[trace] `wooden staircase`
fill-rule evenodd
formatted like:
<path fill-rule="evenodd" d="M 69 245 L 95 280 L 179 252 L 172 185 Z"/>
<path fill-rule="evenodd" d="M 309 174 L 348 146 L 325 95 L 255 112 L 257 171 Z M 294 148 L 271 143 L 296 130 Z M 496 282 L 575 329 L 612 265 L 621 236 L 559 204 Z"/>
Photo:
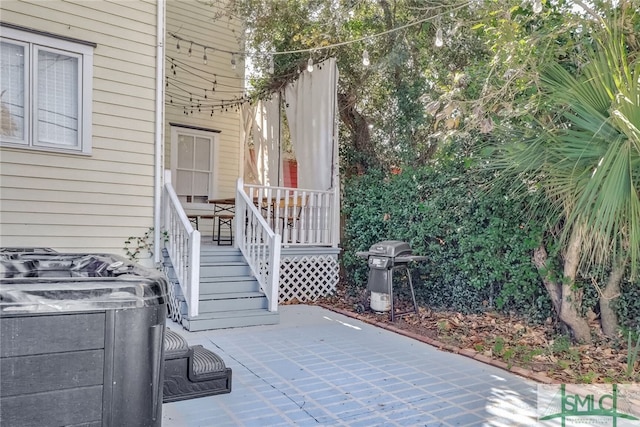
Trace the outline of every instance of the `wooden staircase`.
<path fill-rule="evenodd" d="M 176 301 L 170 305 L 172 310 L 179 310 L 179 315 L 175 314 L 171 316 L 174 320 L 178 319 L 185 329 L 193 331 L 275 324 L 279 323 L 279 313 L 267 311 L 268 303 L 267 298 L 260 290 L 258 282 L 253 276 L 239 249 L 233 247 L 213 246 L 202 245 L 201 251 L 199 315 L 193 318 L 189 317 L 187 313 L 187 305 L 174 276 L 167 257 L 165 257 L 165 264 L 168 268 L 168 274 Z"/>

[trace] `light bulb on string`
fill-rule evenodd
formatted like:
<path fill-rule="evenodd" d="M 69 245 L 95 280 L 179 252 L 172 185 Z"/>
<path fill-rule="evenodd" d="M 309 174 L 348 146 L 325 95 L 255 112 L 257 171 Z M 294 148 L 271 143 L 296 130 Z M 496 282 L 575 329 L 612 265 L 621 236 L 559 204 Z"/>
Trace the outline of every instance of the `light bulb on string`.
<path fill-rule="evenodd" d="M 206 47 L 204 48 L 203 63 L 204 64 L 206 65 L 207 64 L 207 60 Z"/>
<path fill-rule="evenodd" d="M 367 67 L 368 66 L 370 65 L 370 61 L 368 51 L 366 50 L 363 51 L 362 62 L 363 66 Z"/>
<path fill-rule="evenodd" d="M 236 68 L 236 63 L 235 54 L 232 54 L 232 57 L 230 63 L 231 61 L 231 66 L 234 71 Z"/>
<path fill-rule="evenodd" d="M 443 33 L 442 28 L 438 28 L 436 32 L 435 45 L 437 47 L 442 47 L 444 43 L 443 38 Z"/>
<path fill-rule="evenodd" d="M 180 42 L 178 39 L 176 46 L 177 51 L 180 51 Z"/>
<path fill-rule="evenodd" d="M 188 50 L 188 56 L 191 57 L 192 51 L 192 47 L 193 43 L 192 41 Z"/>
<path fill-rule="evenodd" d="M 533 12 L 536 14 L 540 13 L 542 11 L 543 7 L 541 0 L 533 0 Z"/>
<path fill-rule="evenodd" d="M 307 71 L 309 72 L 313 72 L 314 68 L 313 61 L 312 57 L 309 57 L 307 64 Z"/>

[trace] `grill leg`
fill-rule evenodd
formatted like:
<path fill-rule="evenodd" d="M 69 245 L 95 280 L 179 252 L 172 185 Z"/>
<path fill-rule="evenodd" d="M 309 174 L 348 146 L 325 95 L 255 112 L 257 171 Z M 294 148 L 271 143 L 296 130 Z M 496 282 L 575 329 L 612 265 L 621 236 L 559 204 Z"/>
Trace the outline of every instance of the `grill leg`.
<path fill-rule="evenodd" d="M 394 302 L 393 287 L 392 278 L 395 267 L 392 267 L 388 272 L 387 278 L 388 284 L 388 292 L 390 299 L 390 322 L 394 322 L 395 318 L 394 309 Z"/>
<path fill-rule="evenodd" d="M 395 322 L 394 304 L 394 300 L 392 278 L 393 273 L 395 270 L 402 269 L 406 272 L 407 276 L 412 299 L 415 314 L 418 315 L 418 308 L 415 296 L 414 287 L 413 288 L 411 273 L 407 265 L 398 265 L 400 266 L 395 266 L 390 269 L 387 276 L 389 296 L 390 296 L 390 318 L 391 322 Z M 400 316 L 410 313 L 410 311 L 397 314 Z"/>
<path fill-rule="evenodd" d="M 405 266 L 406 271 L 410 288 L 414 309 L 416 316 L 418 313 L 418 308 L 415 295 L 414 288 L 412 283 L 412 279 L 410 270 L 409 270 L 408 266 Z"/>

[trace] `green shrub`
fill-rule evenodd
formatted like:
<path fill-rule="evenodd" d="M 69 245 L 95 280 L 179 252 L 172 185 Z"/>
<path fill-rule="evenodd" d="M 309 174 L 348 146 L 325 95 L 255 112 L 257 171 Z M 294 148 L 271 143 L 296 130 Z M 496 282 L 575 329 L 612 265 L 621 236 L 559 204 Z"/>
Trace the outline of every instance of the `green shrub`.
<path fill-rule="evenodd" d="M 537 272 L 531 262 L 532 251 L 542 239 L 542 227 L 537 218 L 526 216 L 525 200 L 510 199 L 506 190 L 495 189 L 488 191 L 491 173 L 473 165 L 469 158 L 446 153 L 429 165 L 418 169 L 406 169 L 397 175 L 386 175 L 379 171 L 368 171 L 366 175 L 350 178 L 344 185 L 343 213 L 345 218 L 344 254 L 342 260 L 348 286 L 358 288 L 366 287 L 367 269 L 365 261 L 355 256 L 355 252 L 366 250 L 375 242 L 383 240 L 402 240 L 410 243 L 415 254 L 426 255 L 428 260 L 415 266 L 416 294 L 421 304 L 440 309 L 451 309 L 467 313 L 492 309 L 523 314 L 535 320 L 541 321 L 550 315 L 551 304 Z"/>
<path fill-rule="evenodd" d="M 368 271 L 366 261 L 355 256 L 355 251 L 366 251 L 374 243 L 383 240 L 400 240 L 409 242 L 415 254 L 428 256 L 428 261 L 413 266 L 416 295 L 421 305 L 470 313 L 493 309 L 508 313 L 516 313 L 538 322 L 554 315 L 549 297 L 531 260 L 533 252 L 543 239 L 544 221 L 529 209 L 532 203 L 544 203 L 544 199 L 514 198 L 506 188 L 491 187 L 492 173 L 474 164 L 463 148 L 452 146 L 428 165 L 417 169 L 404 169 L 398 176 L 371 169 L 364 175 L 352 177 L 344 185 L 343 210 L 345 221 L 342 262 L 347 288 L 355 293 L 366 286 Z M 636 282 L 630 282 L 628 273 L 621 284 L 621 296 L 614 301 L 622 328 L 640 328 L 640 288 Z M 593 268 L 575 281 L 583 290 L 583 308 L 598 311 L 598 291 L 592 284 L 594 277 L 607 277 L 606 269 Z M 549 246 L 550 262 L 557 264 L 559 253 Z"/>

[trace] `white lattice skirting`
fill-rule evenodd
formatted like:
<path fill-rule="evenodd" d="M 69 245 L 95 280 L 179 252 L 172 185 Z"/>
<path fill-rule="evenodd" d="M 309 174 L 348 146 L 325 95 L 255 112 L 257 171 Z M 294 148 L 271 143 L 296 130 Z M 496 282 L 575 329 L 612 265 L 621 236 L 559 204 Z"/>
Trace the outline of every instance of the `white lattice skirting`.
<path fill-rule="evenodd" d="M 334 293 L 339 279 L 339 265 L 337 255 L 297 255 L 295 256 L 282 256 L 280 267 L 280 285 L 279 302 L 282 303 L 296 300 L 301 302 L 314 301 L 320 297 L 329 295 Z"/>

